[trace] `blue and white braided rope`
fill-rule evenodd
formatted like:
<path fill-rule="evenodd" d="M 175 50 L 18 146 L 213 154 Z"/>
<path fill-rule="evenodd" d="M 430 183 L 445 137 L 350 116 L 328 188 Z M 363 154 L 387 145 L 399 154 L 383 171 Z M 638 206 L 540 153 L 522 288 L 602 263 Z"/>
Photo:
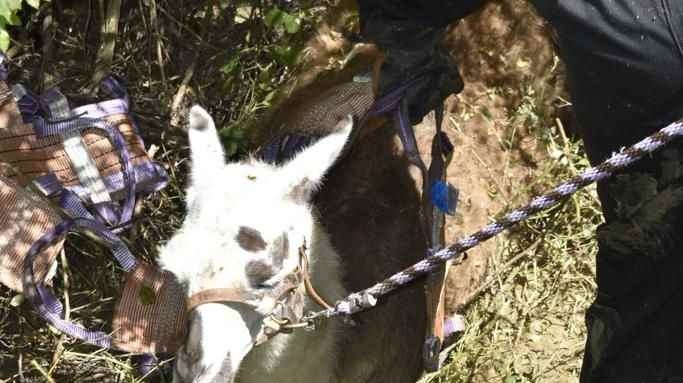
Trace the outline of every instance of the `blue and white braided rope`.
<path fill-rule="evenodd" d="M 459 240 L 450 246 L 442 249 L 417 263 L 366 289 L 350 295 L 346 298 L 337 302 L 333 308 L 309 314 L 304 319 L 311 322 L 340 315 L 350 315 L 367 309 L 374 306 L 378 298 L 434 270 L 447 261 L 459 257 L 463 252 L 472 248 L 500 233 L 504 230 L 543 210 L 548 209 L 587 185 L 605 179 L 614 173 L 627 167 L 647 154 L 653 153 L 674 139 L 683 135 L 683 119 L 671 124 L 648 137 L 614 155 L 599 165 L 588 169 L 575 177 L 559 185 L 546 194 L 536 197 L 526 206 L 513 210 L 498 221 L 490 224 L 473 234 Z"/>

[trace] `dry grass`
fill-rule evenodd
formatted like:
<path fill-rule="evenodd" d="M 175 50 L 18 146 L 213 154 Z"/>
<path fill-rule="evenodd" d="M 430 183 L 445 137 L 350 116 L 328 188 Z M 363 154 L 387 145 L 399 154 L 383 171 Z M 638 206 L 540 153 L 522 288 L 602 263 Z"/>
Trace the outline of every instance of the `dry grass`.
<path fill-rule="evenodd" d="M 578 382 L 586 334 L 584 315 L 595 294 L 595 257 L 597 250 L 595 227 L 603 222 L 594 186 L 581 191 L 561 205 L 540 214 L 515 227 L 509 232 L 494 239 L 482 283 L 488 287 L 462 310 L 468 327 L 458 337 L 443 368 L 437 373 L 425 376 L 420 383 L 433 382 Z M 489 220 L 528 202 L 530 198 L 573 176 L 589 166 L 580 141 L 572 138 L 575 126 L 563 127 L 558 117 L 560 107 L 566 106 L 562 67 L 544 33 L 544 27 L 525 2 L 514 0 L 494 2 L 455 30 L 453 41 L 469 89 L 458 97 L 458 107 L 451 118 L 458 129 L 479 134 L 482 125 L 505 152 L 502 165 L 484 157 L 483 162 L 492 163 L 496 174 L 489 178 L 490 204 L 497 207 L 490 212 Z"/>
<path fill-rule="evenodd" d="M 594 187 L 577 194 L 561 205 L 531 219 L 515 228 L 507 238 L 496 240 L 497 252 L 490 260 L 485 283 L 492 286 L 464 311 L 468 328 L 458 339 L 446 365 L 439 373 L 425 378 L 425 382 L 577 382 L 585 340 L 584 313 L 593 299 L 595 290 L 594 267 L 597 248 L 594 234 L 595 226 L 602 222 Z M 518 190 L 519 195 L 513 198 L 515 207 L 530 194 L 547 189 L 560 180 L 567 179 L 588 166 L 578 143 L 564 140 L 562 135 L 549 134 L 547 148 L 549 156 L 535 172 L 536 176 Z"/>

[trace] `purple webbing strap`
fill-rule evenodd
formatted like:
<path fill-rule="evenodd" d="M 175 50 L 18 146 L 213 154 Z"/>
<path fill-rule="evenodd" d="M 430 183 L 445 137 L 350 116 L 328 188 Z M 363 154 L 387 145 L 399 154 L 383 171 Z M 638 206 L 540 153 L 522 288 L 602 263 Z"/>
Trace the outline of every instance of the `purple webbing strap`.
<path fill-rule="evenodd" d="M 152 193 L 161 190 L 167 183 L 161 180 L 165 177 L 165 170 L 158 164 L 152 161 L 144 161 L 133 165 L 133 170 L 136 176 L 136 180 L 143 180 L 136 184 L 136 192 L 142 192 L 146 194 Z M 33 180 L 33 184 L 37 185 L 43 194 L 47 196 L 58 194 L 63 187 L 54 174 L 51 173 L 40 177 Z M 125 188 L 123 176 L 119 171 L 108 175 L 103 178 L 108 190 L 121 190 Z M 78 194 L 82 194 L 80 190 L 85 190 L 83 186 L 75 185 L 68 188 Z M 146 182 L 149 180 L 154 180 L 151 182 Z"/>
<path fill-rule="evenodd" d="M 45 107 L 42 104 L 39 98 L 28 89 L 24 88 L 25 92 L 23 96 L 17 101 L 17 105 L 19 110 L 22 117 L 22 121 L 27 124 L 32 122 L 36 116 L 43 112 Z"/>
<path fill-rule="evenodd" d="M 294 134 L 290 134 L 272 140 L 262 147 L 258 153 L 259 158 L 265 162 L 275 164 L 279 164 L 291 159 L 295 154 L 301 152 L 304 148 L 308 146 L 319 137 Z"/>
<path fill-rule="evenodd" d="M 388 112 L 394 111 L 399 107 L 399 103 L 402 101 L 406 91 L 411 87 L 421 82 L 426 80 L 424 76 L 418 76 L 394 89 L 376 100 L 360 121 L 360 126 L 362 126 L 369 118 L 378 116 Z"/>
<path fill-rule="evenodd" d="M 394 124 L 398 131 L 401 141 L 410 161 L 422 171 L 423 177 L 427 177 L 427 168 L 420 155 L 413 129 L 409 119 L 408 108 L 406 99 L 402 99 L 394 113 Z"/>
<path fill-rule="evenodd" d="M 133 214 L 135 202 L 135 189 L 136 185 L 135 172 L 133 171 L 129 153 L 122 135 L 120 131 L 109 122 L 100 118 L 77 117 L 60 121 L 48 122 L 41 117 L 36 117 L 33 122 L 35 131 L 38 138 L 65 133 L 75 130 L 78 131 L 93 127 L 105 131 L 109 136 L 114 147 L 120 155 L 122 162 L 122 172 L 126 189 L 126 196 L 122 207 L 119 214 L 114 213 L 114 205 L 109 203 L 95 204 L 94 207 L 103 223 L 113 226 L 122 226 L 131 221 Z"/>
<path fill-rule="evenodd" d="M 106 90 L 113 98 L 122 100 L 127 108 L 129 107 L 129 97 L 126 86 L 122 83 L 123 81 L 119 79 L 112 75 L 108 75 L 101 83 L 100 86 Z"/>
<path fill-rule="evenodd" d="M 74 229 L 79 228 L 93 232 L 110 247 L 115 258 L 125 272 L 130 272 L 136 267 L 137 261 L 130 252 L 127 247 L 118 237 L 99 222 L 93 220 L 77 196 L 68 190 L 64 190 L 62 197 L 64 206 L 68 207 L 70 212 L 84 214 L 83 216 L 63 221 L 45 234 L 31 246 L 24 262 L 23 289 L 24 293 L 41 317 L 61 332 L 94 345 L 105 348 L 111 348 L 112 344 L 111 336 L 104 332 L 88 330 L 69 321 L 62 319 L 62 305 L 54 295 L 41 283 L 36 283 L 33 266 L 34 261 L 40 252 Z"/>

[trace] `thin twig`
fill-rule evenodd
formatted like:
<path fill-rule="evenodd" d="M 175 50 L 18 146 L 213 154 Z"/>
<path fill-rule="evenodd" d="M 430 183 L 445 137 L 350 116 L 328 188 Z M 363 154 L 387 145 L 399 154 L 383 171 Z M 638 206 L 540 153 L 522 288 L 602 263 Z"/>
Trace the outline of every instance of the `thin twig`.
<path fill-rule="evenodd" d="M 23 354 L 24 353 L 20 352 L 17 359 L 18 369 L 18 373 L 20 381 L 20 383 L 25 383 L 25 378 L 23 374 Z"/>
<path fill-rule="evenodd" d="M 121 0 L 110 0 L 103 19 L 101 29 L 101 40 L 96 59 L 95 70 L 89 84 L 86 89 L 86 93 L 93 93 L 100 83 L 111 71 L 116 43 L 116 39 L 118 35 L 118 28 L 121 6 Z M 104 5 L 100 0 L 100 7 L 103 9 Z"/>
<path fill-rule="evenodd" d="M 193 60 L 189 67 L 186 70 L 181 83 L 173 99 L 170 112 L 171 122 L 170 121 L 171 127 L 178 127 L 180 123 L 180 117 L 179 108 L 189 88 L 189 84 L 194 74 L 198 62 L 201 55 L 201 50 L 197 49 Z M 206 34 L 208 22 L 211 14 L 210 10 L 211 6 L 210 0 L 207 4 L 207 8 L 202 25 L 202 37 Z"/>
<path fill-rule="evenodd" d="M 540 238 L 524 250 L 508 261 L 488 280 L 482 284 L 473 292 L 456 308 L 456 312 L 461 312 L 473 302 L 477 298 L 489 289 L 498 280 L 500 275 L 504 273 L 521 259 L 535 252 L 544 238 Z"/>
<path fill-rule="evenodd" d="M 144 3 L 141 0 L 138 4 L 139 11 L 143 26 L 144 30 L 147 35 L 151 35 L 151 28 L 148 24 L 145 15 Z M 147 75 L 150 79 L 152 78 L 151 59 L 146 60 L 141 60 L 145 62 L 147 71 Z M 136 60 L 134 60 L 130 63 L 132 63 L 134 68 L 142 75 L 142 70 L 141 72 L 136 64 Z M 149 50 L 145 50 L 146 52 Z"/>
<path fill-rule="evenodd" d="M 165 70 L 163 62 L 162 44 L 158 20 L 157 11 L 157 5 L 156 0 L 150 0 L 150 24 L 152 25 L 154 37 L 156 44 L 156 49 L 157 59 L 161 77 L 162 85 L 162 89 L 166 89 L 166 79 Z"/>
<path fill-rule="evenodd" d="M 215 46 L 210 44 L 203 39 L 203 37 L 198 34 L 181 22 L 174 17 L 167 11 L 161 6 L 157 6 L 158 10 L 166 16 L 170 20 L 175 24 L 185 31 L 190 34 L 196 39 L 203 45 L 209 46 L 215 49 L 220 49 Z"/>
<path fill-rule="evenodd" d="M 45 379 L 48 383 L 54 383 L 53 379 L 43 367 L 39 365 L 39 364 L 34 358 L 32 361 L 31 359 L 31 364 Z"/>
<path fill-rule="evenodd" d="M 42 91 L 44 89 L 46 81 L 46 76 L 51 82 L 52 78 L 47 66 L 53 61 L 54 45 L 56 30 L 56 20 L 53 14 L 53 9 L 50 7 L 50 12 L 43 20 L 41 31 L 41 36 L 44 42 L 42 55 L 40 69 L 36 74 L 37 77 L 38 91 Z M 53 6 L 57 7 L 57 1 Z"/>
<path fill-rule="evenodd" d="M 470 151 L 479 162 L 487 171 L 489 178 L 495 185 L 497 189 L 500 193 L 505 203 L 509 205 L 511 204 L 509 195 L 504 187 L 500 184 L 498 179 L 500 176 L 495 174 L 495 173 L 487 163 L 483 161 L 483 159 L 477 154 L 475 150 L 470 149 Z"/>
<path fill-rule="evenodd" d="M 170 112 L 171 118 L 171 127 L 178 127 L 180 123 L 180 117 L 179 108 L 189 87 L 189 83 L 193 77 L 196 66 L 199 58 L 199 54 L 196 54 L 195 57 L 190 65 L 186 70 L 182 81 L 173 99 Z"/>

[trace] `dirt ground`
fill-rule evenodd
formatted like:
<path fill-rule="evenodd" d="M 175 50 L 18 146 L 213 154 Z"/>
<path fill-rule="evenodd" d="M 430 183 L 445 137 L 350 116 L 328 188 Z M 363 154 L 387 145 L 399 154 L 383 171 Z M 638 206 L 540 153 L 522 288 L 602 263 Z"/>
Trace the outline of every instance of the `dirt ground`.
<path fill-rule="evenodd" d="M 498 1 L 492 3 L 479 13 L 468 18 L 451 31 L 449 45 L 457 58 L 466 86 L 462 93 L 449 99 L 444 129 L 455 146 L 455 155 L 448 169 L 448 181 L 459 189 L 460 197 L 456 216 L 447 217 L 446 242 L 451 243 L 485 226 L 493 216 L 524 202 L 531 195 L 519 189 L 519 183 L 533 176 L 538 162 L 546 157 L 545 148 L 531 129 L 529 119 L 552 114 L 553 102 L 564 93 L 563 85 L 548 34 L 541 21 L 523 1 Z M 447 288 L 446 305 L 447 311 L 453 313 L 461 305 L 470 301 L 486 273 L 488 260 L 496 252 L 497 240 L 491 240 L 469 251 L 465 260 L 451 267 Z M 416 127 L 416 137 L 424 158 L 429 158 L 434 121 L 431 115 Z"/>

